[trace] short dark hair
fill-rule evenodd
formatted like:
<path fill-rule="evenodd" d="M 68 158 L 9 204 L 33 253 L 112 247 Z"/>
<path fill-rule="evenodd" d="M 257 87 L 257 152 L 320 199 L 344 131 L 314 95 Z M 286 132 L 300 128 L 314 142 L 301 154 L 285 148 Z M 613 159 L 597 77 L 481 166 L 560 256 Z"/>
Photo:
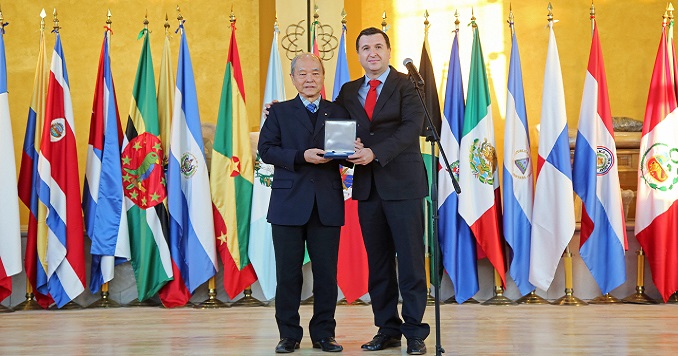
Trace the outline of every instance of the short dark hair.
<path fill-rule="evenodd" d="M 362 30 L 359 34 L 356 40 L 356 50 L 358 53 L 359 49 L 359 41 L 362 36 L 368 36 L 377 34 L 381 34 L 384 37 L 387 48 L 390 49 L 390 42 L 389 38 L 385 32 L 381 30 L 374 27 L 370 27 Z"/>

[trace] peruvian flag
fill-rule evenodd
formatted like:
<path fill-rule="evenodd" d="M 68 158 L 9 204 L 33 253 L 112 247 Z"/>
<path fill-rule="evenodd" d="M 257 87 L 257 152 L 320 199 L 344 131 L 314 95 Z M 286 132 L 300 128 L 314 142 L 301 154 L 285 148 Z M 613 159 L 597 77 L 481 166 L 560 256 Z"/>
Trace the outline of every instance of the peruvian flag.
<path fill-rule="evenodd" d="M 650 85 L 641 138 L 635 228 L 636 237 L 647 256 L 655 285 L 665 301 L 678 289 L 678 270 L 675 266 L 678 262 L 678 207 L 676 203 L 678 199 L 678 174 L 675 162 L 675 143 L 678 136 L 678 119 L 676 95 L 672 82 L 666 36 L 666 23 L 664 25 Z"/>

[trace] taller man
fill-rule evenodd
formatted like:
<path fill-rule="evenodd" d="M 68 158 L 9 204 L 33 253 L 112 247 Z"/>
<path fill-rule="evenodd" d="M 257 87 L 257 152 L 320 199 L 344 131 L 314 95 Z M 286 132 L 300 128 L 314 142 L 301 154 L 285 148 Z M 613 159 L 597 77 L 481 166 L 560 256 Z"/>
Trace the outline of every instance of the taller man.
<path fill-rule="evenodd" d="M 323 146 L 325 120 L 329 118 L 348 118 L 344 108 L 320 98 L 320 93 L 324 79 L 324 70 L 321 60 L 313 54 L 303 53 L 292 59 L 290 76 L 299 94 L 294 99 L 274 104 L 261 130 L 258 147 L 262 160 L 275 166 L 273 183 L 267 219 L 272 225 L 272 234 L 276 261 L 277 281 L 275 304 L 275 315 L 281 339 L 275 349 L 276 353 L 289 353 L 298 348 L 303 335 L 299 312 L 303 278 L 302 269 L 305 243 L 312 262 L 314 307 L 308 330 L 314 347 L 329 352 L 339 352 L 343 349 L 335 340 L 335 311 L 337 299 L 337 268 L 340 228 L 344 223 L 344 203 L 342 184 L 338 162 L 323 157 Z"/>
<path fill-rule="evenodd" d="M 424 251 L 424 230 L 423 199 L 427 194 L 427 178 L 419 143 L 419 137 L 424 117 L 424 112 L 414 87 L 405 74 L 397 72 L 389 63 L 391 50 L 388 36 L 381 30 L 372 27 L 362 30 L 356 40 L 356 48 L 365 76 L 345 84 L 335 102 L 342 105 L 358 123 L 357 135 L 365 146 L 348 158 L 355 166 L 353 185 L 353 198 L 359 201 L 358 212 L 368 258 L 369 272 L 368 290 L 370 294 L 375 323 L 379 330 L 372 340 L 362 345 L 362 349 L 372 351 L 401 346 L 401 335 L 407 337 L 407 354 L 426 354 L 425 339 L 430 333 L 429 324 L 422 323 L 427 297 Z M 398 312 L 398 287 L 403 298 L 401 319 Z M 396 253 L 398 273 L 396 274 Z"/>

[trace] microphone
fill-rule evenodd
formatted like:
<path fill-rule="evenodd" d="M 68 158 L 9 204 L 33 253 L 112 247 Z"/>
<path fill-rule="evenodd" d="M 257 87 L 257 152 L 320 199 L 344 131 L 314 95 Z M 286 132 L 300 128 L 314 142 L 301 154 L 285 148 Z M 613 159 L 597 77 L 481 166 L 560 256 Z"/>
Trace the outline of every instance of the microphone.
<path fill-rule="evenodd" d="M 407 58 L 403 61 L 403 65 L 408 69 L 409 74 L 417 85 L 418 86 L 422 86 L 424 85 L 424 81 L 413 62 L 411 58 Z"/>

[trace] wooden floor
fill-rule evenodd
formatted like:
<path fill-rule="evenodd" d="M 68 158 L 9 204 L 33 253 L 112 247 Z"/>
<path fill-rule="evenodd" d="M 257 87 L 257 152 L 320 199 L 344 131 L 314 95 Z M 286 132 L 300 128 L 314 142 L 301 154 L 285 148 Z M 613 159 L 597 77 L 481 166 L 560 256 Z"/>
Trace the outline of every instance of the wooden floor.
<path fill-rule="evenodd" d="M 244 307 L 213 310 L 147 308 L 96 309 L 49 311 L 24 311 L 0 314 L 0 355 L 273 355 L 278 336 L 272 307 Z M 675 355 L 678 348 L 678 305 L 626 305 L 552 306 L 521 305 L 515 306 L 441 305 L 441 344 L 447 355 L 551 355 L 574 354 L 623 355 L 658 354 Z M 370 306 L 338 306 L 337 311 L 337 339 L 344 347 L 343 355 L 379 356 L 384 355 L 405 355 L 405 348 L 374 352 L 360 351 L 360 345 L 371 338 L 376 331 L 372 324 L 372 315 Z M 434 308 L 428 307 L 424 318 L 432 327 L 431 335 L 426 341 L 430 355 L 435 353 Z M 312 348 L 307 334 L 295 355 L 321 355 L 325 354 Z M 312 306 L 301 306 L 302 325 L 307 326 L 312 310 Z"/>

